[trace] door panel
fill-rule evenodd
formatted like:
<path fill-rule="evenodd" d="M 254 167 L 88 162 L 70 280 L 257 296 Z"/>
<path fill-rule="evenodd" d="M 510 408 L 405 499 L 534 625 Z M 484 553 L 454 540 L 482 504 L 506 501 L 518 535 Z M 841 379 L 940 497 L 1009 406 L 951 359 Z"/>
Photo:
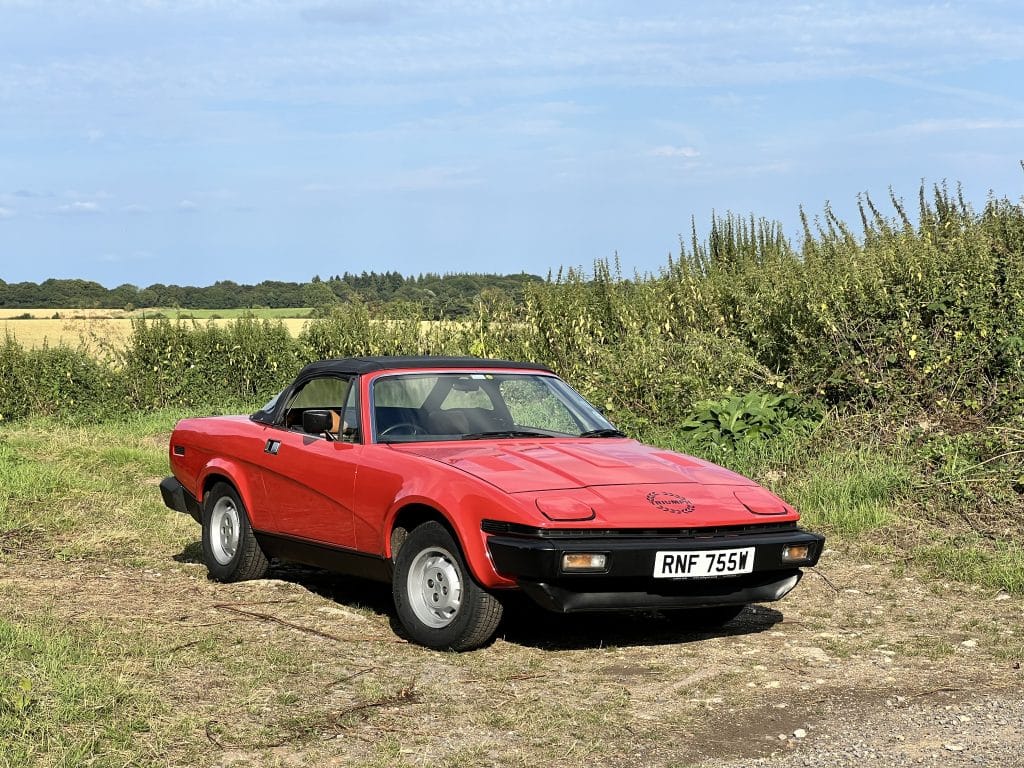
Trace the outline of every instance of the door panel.
<path fill-rule="evenodd" d="M 363 446 L 350 443 L 329 441 L 324 438 L 287 430 L 268 428 L 266 441 L 279 441 L 276 453 L 265 451 L 262 457 L 265 503 L 272 511 L 280 533 L 345 547 L 355 547 L 352 507 L 357 462 Z"/>
<path fill-rule="evenodd" d="M 354 549 L 356 543 L 353 520 L 353 497 L 356 469 L 363 446 L 356 442 L 357 434 L 353 429 L 358 411 L 357 388 L 350 377 L 326 375 L 313 377 L 299 383 L 282 413 L 278 425 L 265 427 L 263 450 L 258 460 L 263 472 L 263 503 L 277 522 L 277 533 Z M 336 413 L 334 432 L 315 435 L 302 432 L 302 413 L 311 410 L 327 410 Z"/>

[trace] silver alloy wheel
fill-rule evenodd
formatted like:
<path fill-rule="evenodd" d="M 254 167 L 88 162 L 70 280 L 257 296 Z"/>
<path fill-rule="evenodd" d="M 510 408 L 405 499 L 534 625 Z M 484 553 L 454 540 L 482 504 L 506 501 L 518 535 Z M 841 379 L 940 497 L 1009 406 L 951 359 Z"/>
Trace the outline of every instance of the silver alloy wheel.
<path fill-rule="evenodd" d="M 209 539 L 212 553 L 217 562 L 222 565 L 228 565 L 233 561 L 238 547 L 240 535 L 240 519 L 238 510 L 233 500 L 227 496 L 222 496 L 216 503 L 211 513 L 209 523 L 210 528 Z"/>
<path fill-rule="evenodd" d="M 410 566 L 406 585 L 409 603 L 416 617 L 424 624 L 433 628 L 444 628 L 454 621 L 460 608 L 463 588 L 460 573 L 454 557 L 446 550 L 440 547 L 429 547 L 416 555 Z"/>

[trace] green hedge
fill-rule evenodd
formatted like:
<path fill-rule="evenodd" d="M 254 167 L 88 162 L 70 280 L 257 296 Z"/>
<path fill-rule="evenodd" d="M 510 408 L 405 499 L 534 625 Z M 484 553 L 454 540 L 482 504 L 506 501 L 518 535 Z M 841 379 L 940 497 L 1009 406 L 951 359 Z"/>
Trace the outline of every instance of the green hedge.
<path fill-rule="evenodd" d="M 915 223 L 896 199 L 888 219 L 865 197 L 858 236 L 828 210 L 814 222 L 806 221 L 800 250 L 794 248 L 774 223 L 729 216 L 715 219 L 705 242 L 694 236 L 658 275 L 623 278 L 616 265 L 598 261 L 590 275 L 571 269 L 528 289 L 522 302 L 513 303 L 500 292 L 483 292 L 471 317 L 463 322 L 427 323 L 421 307 L 398 304 L 377 318 L 358 302 L 339 306 L 293 339 L 280 322 L 242 318 L 226 326 L 159 320 L 137 321 L 125 349 L 99 361 L 84 351 L 62 347 L 25 350 L 8 337 L 0 348 L 0 418 L 11 420 L 35 413 L 90 416 L 169 407 L 226 410 L 253 407 L 288 382 L 303 363 L 324 357 L 389 354 L 464 354 L 532 360 L 549 364 L 625 428 L 671 426 L 692 417 L 696 403 L 737 393 L 776 392 L 847 409 L 882 408 L 991 422 L 1024 414 L 1024 206 L 993 197 L 980 213 L 942 187 L 928 197 L 921 193 Z"/>

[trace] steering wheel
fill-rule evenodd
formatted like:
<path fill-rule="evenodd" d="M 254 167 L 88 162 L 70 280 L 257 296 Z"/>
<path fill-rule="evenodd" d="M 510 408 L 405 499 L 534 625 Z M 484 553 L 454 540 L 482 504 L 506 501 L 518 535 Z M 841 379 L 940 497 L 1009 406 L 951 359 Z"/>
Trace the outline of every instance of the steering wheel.
<path fill-rule="evenodd" d="M 393 424 L 378 432 L 378 438 L 382 438 L 393 434 L 406 435 L 425 435 L 429 434 L 426 429 L 416 423 L 408 421 L 394 423 Z"/>

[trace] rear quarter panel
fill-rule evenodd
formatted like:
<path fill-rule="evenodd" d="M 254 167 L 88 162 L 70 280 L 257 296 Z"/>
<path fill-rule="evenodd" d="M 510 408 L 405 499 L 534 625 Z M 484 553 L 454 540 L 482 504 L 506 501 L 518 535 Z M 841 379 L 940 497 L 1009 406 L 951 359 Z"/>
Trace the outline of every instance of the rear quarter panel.
<path fill-rule="evenodd" d="M 263 452 L 266 427 L 254 423 L 246 416 L 225 416 L 187 419 L 178 423 L 172 433 L 169 448 L 169 456 L 172 473 L 195 498 L 201 502 L 205 491 L 218 477 L 223 477 L 235 487 L 247 509 L 252 527 L 262 530 L 274 531 L 276 527 L 272 514 L 258 503 L 263 496 L 259 469 L 254 463 L 254 458 Z"/>

